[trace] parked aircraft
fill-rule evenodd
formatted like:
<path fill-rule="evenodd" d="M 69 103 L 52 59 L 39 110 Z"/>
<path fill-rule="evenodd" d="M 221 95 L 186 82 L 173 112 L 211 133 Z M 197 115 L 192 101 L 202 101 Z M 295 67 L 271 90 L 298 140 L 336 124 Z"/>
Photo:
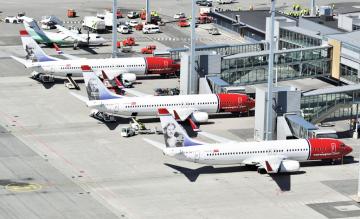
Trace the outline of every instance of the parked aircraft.
<path fill-rule="evenodd" d="M 40 28 L 35 20 L 31 18 L 25 17 L 23 22 L 26 30 L 30 35 L 36 42 L 52 46 L 54 42 L 58 45 L 70 45 L 76 47 L 79 45 L 87 46 L 92 45 L 102 45 L 108 42 L 104 38 L 97 34 L 82 34 L 76 33 L 65 28 L 59 25 L 55 25 L 60 32 L 56 33 L 57 32 L 50 32 L 44 31 Z"/>
<path fill-rule="evenodd" d="M 123 82 L 132 82 L 136 80 L 136 75 L 157 74 L 165 75 L 169 74 L 173 74 L 179 71 L 180 65 L 174 62 L 172 59 L 160 57 L 141 57 L 119 58 L 88 59 L 76 57 L 71 57 L 67 56 L 68 60 L 61 59 L 47 55 L 33 39 L 29 35 L 26 30 L 21 30 L 20 33 L 23 47 L 27 54 L 25 59 L 13 56 L 10 57 L 23 64 L 26 68 L 30 68 L 34 69 L 33 77 L 41 79 L 40 75 L 45 75 L 53 77 L 65 77 L 69 76 L 74 77 L 82 77 L 81 65 L 88 65 L 95 70 L 99 77 L 101 74 L 101 70 L 105 70 L 109 78 L 112 79 L 120 74 Z"/>
<path fill-rule="evenodd" d="M 229 165 L 238 164 L 253 165 L 257 166 L 259 172 L 273 173 L 284 172 L 297 172 L 300 168 L 300 162 L 310 160 L 336 160 L 341 159 L 346 155 L 352 152 L 352 147 L 345 145 L 342 141 L 335 139 L 309 139 L 281 140 L 257 142 L 231 142 L 211 144 L 198 141 L 189 137 L 186 132 L 175 120 L 167 108 L 160 108 L 158 111 L 163 130 L 166 148 L 162 149 L 164 154 L 175 158 L 179 160 L 183 160 L 198 163 L 212 165 Z"/>
<path fill-rule="evenodd" d="M 88 65 L 81 66 L 88 96 L 88 100 L 85 101 L 88 107 L 110 115 L 127 116 L 156 116 L 158 108 L 166 108 L 173 113 L 176 119 L 183 121 L 189 118 L 195 122 L 207 122 L 209 113 L 228 112 L 246 112 L 254 107 L 255 101 L 244 94 L 209 94 L 189 95 L 167 96 L 151 96 L 151 95 L 135 97 L 128 97 L 115 94 L 108 90 Z M 71 93 L 83 102 L 85 98 L 74 93 Z M 126 92 L 133 94 L 137 93 L 130 91 L 133 89 L 126 89 Z"/>

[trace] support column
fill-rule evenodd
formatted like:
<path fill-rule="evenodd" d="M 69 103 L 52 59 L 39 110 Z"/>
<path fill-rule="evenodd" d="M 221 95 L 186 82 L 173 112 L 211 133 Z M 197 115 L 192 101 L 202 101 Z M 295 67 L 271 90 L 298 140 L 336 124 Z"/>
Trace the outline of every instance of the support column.
<path fill-rule="evenodd" d="M 151 17 L 150 7 L 149 0 L 146 0 L 146 23 L 150 23 Z"/>
<path fill-rule="evenodd" d="M 194 74 L 196 74 L 195 67 L 195 50 L 196 42 L 195 23 L 195 9 L 196 7 L 195 0 L 192 0 L 192 5 L 191 24 L 191 44 L 190 48 L 191 52 L 190 57 L 190 65 L 188 81 L 189 87 L 188 94 L 193 94 L 193 89 L 192 85 L 193 85 Z"/>
<path fill-rule="evenodd" d="M 273 122 L 272 102 L 273 92 L 273 74 L 274 54 L 274 32 L 275 12 L 275 0 L 271 0 L 272 5 L 271 6 L 271 15 L 270 34 L 270 38 L 269 36 L 270 42 L 269 60 L 268 71 L 268 81 L 267 98 L 266 125 L 266 140 L 272 140 Z"/>
<path fill-rule="evenodd" d="M 117 44 L 117 11 L 117 1 L 119 0 L 113 0 L 113 5 L 112 10 L 113 14 L 112 29 L 112 58 L 116 58 L 118 53 Z"/>

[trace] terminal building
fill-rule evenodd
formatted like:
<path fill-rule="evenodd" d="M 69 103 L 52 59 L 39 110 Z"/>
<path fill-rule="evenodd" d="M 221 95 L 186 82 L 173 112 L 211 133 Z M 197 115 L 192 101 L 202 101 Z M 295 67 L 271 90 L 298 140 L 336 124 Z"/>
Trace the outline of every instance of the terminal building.
<path fill-rule="evenodd" d="M 274 57 L 274 77 L 276 81 L 284 81 L 308 78 L 318 78 L 325 81 L 331 82 L 334 86 L 330 88 L 316 89 L 311 91 L 305 90 L 301 91 L 298 111 L 294 113 L 301 119 L 287 116 L 286 121 L 294 126 L 303 127 L 301 132 L 293 133 L 296 137 L 305 137 L 311 135 L 310 130 L 314 128 L 310 125 L 338 119 L 349 119 L 357 117 L 360 100 L 360 32 L 358 28 L 360 19 L 357 11 L 350 14 L 338 14 L 336 19 L 332 14 L 327 14 L 316 17 L 302 17 L 298 19 L 286 16 L 280 13 L 276 13 L 275 26 L 275 32 L 276 45 Z M 234 31 L 249 41 L 245 44 L 235 45 L 222 45 L 197 47 L 196 68 L 198 75 L 192 79 L 194 88 L 197 92 L 209 90 L 213 92 L 225 92 L 227 87 L 238 87 L 243 91 L 248 91 L 244 87 L 260 85 L 267 82 L 269 53 L 269 27 L 270 19 L 268 9 L 258 11 L 234 11 L 212 12 L 216 26 Z M 182 53 L 187 52 L 187 48 L 170 49 L 169 53 L 172 58 L 179 60 Z M 221 68 L 214 70 L 204 56 L 215 53 L 219 56 L 213 57 L 211 63 L 221 63 Z M 207 83 L 211 89 L 204 89 L 203 83 Z M 282 112 L 286 114 L 290 112 Z"/>

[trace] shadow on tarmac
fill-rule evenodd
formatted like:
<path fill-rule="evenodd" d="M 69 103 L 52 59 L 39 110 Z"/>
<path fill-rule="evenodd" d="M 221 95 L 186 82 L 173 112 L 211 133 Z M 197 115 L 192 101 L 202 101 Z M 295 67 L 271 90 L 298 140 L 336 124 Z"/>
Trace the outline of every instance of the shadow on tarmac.
<path fill-rule="evenodd" d="M 195 183 L 200 174 L 212 174 L 227 173 L 242 172 L 247 171 L 256 170 L 256 166 L 255 168 L 251 166 L 240 166 L 224 167 L 220 167 L 216 168 L 212 166 L 204 166 L 196 169 L 192 169 L 175 165 L 166 163 L 163 164 L 185 175 L 188 180 Z"/>
<path fill-rule="evenodd" d="M 216 168 L 212 166 L 204 166 L 196 169 L 192 169 L 171 164 L 167 163 L 163 164 L 181 173 L 191 182 L 196 182 L 197 178 L 202 174 L 212 174 L 227 173 L 231 173 L 249 171 L 256 171 L 258 167 L 254 166 L 240 166 L 224 167 L 220 167 Z M 276 183 L 280 190 L 284 192 L 291 191 L 291 175 L 297 175 L 307 173 L 304 171 L 298 171 L 291 173 L 285 173 L 267 174 Z M 330 163 L 322 161 L 310 161 L 308 162 L 304 162 L 300 163 L 300 167 L 306 167 L 325 166 L 334 165 Z M 342 164 L 346 164 L 357 163 L 352 156 L 347 156 L 343 158 Z M 337 164 L 341 166 L 341 161 Z M 178 172 L 173 172 L 176 174 Z"/>

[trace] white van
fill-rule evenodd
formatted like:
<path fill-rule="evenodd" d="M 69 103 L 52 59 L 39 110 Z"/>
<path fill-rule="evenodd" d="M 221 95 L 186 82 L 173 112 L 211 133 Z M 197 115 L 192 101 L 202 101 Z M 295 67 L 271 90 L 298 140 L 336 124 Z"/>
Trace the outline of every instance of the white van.
<path fill-rule="evenodd" d="M 127 34 L 130 33 L 130 28 L 129 30 L 128 26 L 124 25 L 120 25 L 117 29 L 118 32 L 123 34 Z"/>
<path fill-rule="evenodd" d="M 105 21 L 97 17 L 93 16 L 85 16 L 83 20 L 82 25 L 85 28 L 83 29 L 88 29 L 92 31 L 93 32 L 104 32 L 106 30 Z"/>
<path fill-rule="evenodd" d="M 142 30 L 144 34 L 160 33 L 160 29 L 158 25 L 150 24 L 146 25 L 142 28 L 144 29 Z"/>
<path fill-rule="evenodd" d="M 220 4 L 230 4 L 234 2 L 231 0 L 218 0 L 216 1 Z"/>

